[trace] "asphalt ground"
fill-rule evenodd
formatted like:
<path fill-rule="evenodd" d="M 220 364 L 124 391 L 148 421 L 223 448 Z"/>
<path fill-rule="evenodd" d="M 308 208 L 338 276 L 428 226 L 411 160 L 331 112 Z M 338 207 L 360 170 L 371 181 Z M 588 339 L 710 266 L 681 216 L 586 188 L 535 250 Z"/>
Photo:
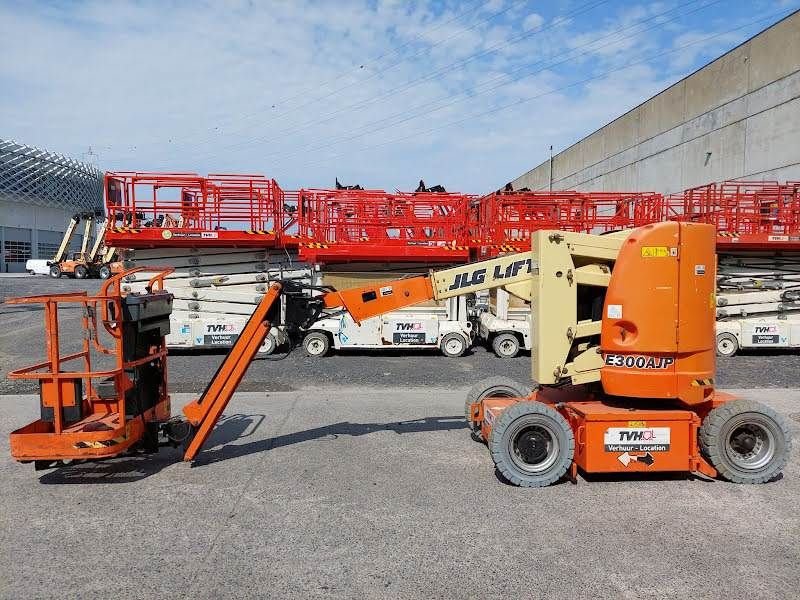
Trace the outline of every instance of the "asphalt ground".
<path fill-rule="evenodd" d="M 342 384 L 392 388 L 409 386 L 468 387 L 482 378 L 502 374 L 523 381 L 530 381 L 530 355 L 523 353 L 511 360 L 497 358 L 483 346 L 477 345 L 466 355 L 456 359 L 446 358 L 437 351 L 386 350 L 382 351 L 346 351 L 319 359 L 306 358 L 301 349 L 256 360 L 251 366 L 240 387 L 240 391 L 289 391 L 314 386 Z M 35 381 L 9 381 L 6 377 L 8 371 L 42 360 L 44 356 L 43 317 L 40 307 L 0 304 L 0 393 L 31 393 L 37 390 Z M 731 358 L 718 360 L 717 382 L 720 387 L 737 388 L 770 388 L 800 386 L 800 352 L 773 352 L 744 352 Z M 169 362 L 169 382 L 171 392 L 201 392 L 223 358 L 224 351 L 181 351 L 171 351 Z M 97 280 L 75 280 L 28 276 L 17 278 L 0 278 L 0 303 L 7 297 L 82 290 L 96 291 L 100 284 Z M 70 351 L 80 339 L 79 312 L 75 309 L 64 309 L 63 314 L 62 352 Z"/>
<path fill-rule="evenodd" d="M 0 452 L 0 559 L 4 565 L 0 588 L 2 598 L 242 598 L 259 597 L 282 598 L 666 598 L 796 598 L 800 588 L 799 443 L 781 478 L 765 485 L 748 486 L 684 477 L 594 477 L 541 489 L 516 488 L 499 481 L 485 446 L 472 440 L 462 420 L 464 389 L 459 386 L 398 389 L 358 387 L 342 384 L 286 392 L 238 394 L 195 466 L 181 462 L 175 450 L 38 472 Z M 38 416 L 36 396 L 0 396 L 0 436 Z M 800 434 L 800 392 L 780 389 L 749 393 L 789 416 L 794 436 Z M 190 396 L 172 398 L 175 412 Z"/>
<path fill-rule="evenodd" d="M 800 518 L 797 510 L 800 476 L 797 442 L 782 478 L 761 486 L 743 486 L 688 477 L 582 477 L 577 486 L 565 482 L 546 489 L 521 489 L 505 484 L 495 472 L 485 446 L 470 439 L 462 417 L 465 390 L 478 378 L 501 373 L 526 379 L 530 359 L 501 360 L 479 348 L 462 359 L 447 359 L 434 353 L 358 353 L 313 360 L 296 353 L 254 362 L 239 392 L 195 465 L 183 463 L 175 449 L 37 472 L 0 452 L 0 559 L 6 567 L 0 577 L 0 598 L 218 597 L 471 598 L 513 597 L 556 598 L 796 598 L 800 583 Z M 797 386 L 798 358 L 792 354 L 742 355 L 719 363 L 722 387 L 746 387 L 742 394 L 765 402 L 789 417 L 795 439 L 800 433 L 800 391 L 768 388 Z M 43 356 L 41 310 L 0 304 L 0 367 L 3 373 Z M 170 358 L 171 391 L 201 392 L 222 354 L 176 354 Z M 0 395 L 0 437 L 38 417 L 38 398 L 33 396 Z M 86 288 L 98 282 L 2 278 L 0 297 Z M 35 392 L 34 387 L 4 381 L 0 393 Z M 77 335 L 77 315 L 65 310 L 67 337 Z M 174 414 L 193 394 L 173 394 Z"/>

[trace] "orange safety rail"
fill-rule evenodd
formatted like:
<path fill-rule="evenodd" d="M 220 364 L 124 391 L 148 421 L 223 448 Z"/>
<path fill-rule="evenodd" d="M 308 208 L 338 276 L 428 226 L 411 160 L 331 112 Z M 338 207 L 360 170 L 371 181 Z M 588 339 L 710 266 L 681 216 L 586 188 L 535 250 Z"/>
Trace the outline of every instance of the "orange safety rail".
<path fill-rule="evenodd" d="M 39 380 L 42 407 L 52 412 L 52 420 L 40 419 L 10 433 L 11 456 L 20 461 L 39 461 L 105 457 L 117 455 L 141 440 L 145 433 L 146 423 L 164 421 L 170 418 L 170 401 L 167 391 L 166 368 L 159 369 L 163 376 L 158 383 L 158 402 L 141 414 L 131 418 L 126 410 L 127 392 L 135 386 L 129 375 L 135 367 L 146 364 L 165 364 L 167 351 L 163 341 L 134 360 L 125 360 L 123 348 L 124 342 L 120 317 L 123 313 L 122 281 L 126 276 L 139 271 L 160 271 L 148 283 L 147 290 L 164 292 L 164 277 L 174 270 L 139 267 L 121 273 L 106 281 L 97 295 L 90 296 L 83 292 L 6 299 L 7 304 L 43 304 L 46 356 L 45 361 L 9 372 L 9 379 Z M 78 351 L 62 354 L 61 347 L 59 308 L 72 309 L 79 306 L 84 333 Z M 112 381 L 116 394 L 112 397 L 103 396 L 97 391 L 98 380 Z M 93 363 L 93 355 L 109 355 L 111 363 L 98 370 Z M 104 330 L 113 342 L 108 347 L 100 340 Z M 67 419 L 67 410 L 78 416 L 73 420 Z"/>
<path fill-rule="evenodd" d="M 517 252 L 530 249 L 531 232 L 542 229 L 553 229 L 596 234 L 640 226 L 664 219 L 664 197 L 654 192 L 582 192 L 569 190 L 565 191 L 501 191 L 482 197 L 473 211 L 473 243 L 480 256 L 492 255 L 503 252 Z"/>
<path fill-rule="evenodd" d="M 206 177 L 193 173 L 108 172 L 105 177 L 105 198 L 108 220 L 106 239 L 110 246 L 129 248 L 165 246 L 197 246 L 234 245 L 268 247 L 279 245 L 281 233 L 293 223 L 294 211 L 288 210 L 283 192 L 275 181 L 260 175 L 213 174 Z"/>
<path fill-rule="evenodd" d="M 717 247 L 724 250 L 739 248 L 756 249 L 798 249 L 800 245 L 800 185 L 796 182 L 781 183 L 773 181 L 756 182 L 740 181 L 726 181 L 689 189 L 681 193 L 668 196 L 666 206 L 668 219 L 713 224 L 717 230 Z"/>
<path fill-rule="evenodd" d="M 298 226 L 300 257 L 311 262 L 370 261 L 433 261 L 462 262 L 469 259 L 469 206 L 474 197 L 457 193 L 437 192 L 391 193 L 380 190 L 336 190 L 304 189 L 299 192 Z"/>

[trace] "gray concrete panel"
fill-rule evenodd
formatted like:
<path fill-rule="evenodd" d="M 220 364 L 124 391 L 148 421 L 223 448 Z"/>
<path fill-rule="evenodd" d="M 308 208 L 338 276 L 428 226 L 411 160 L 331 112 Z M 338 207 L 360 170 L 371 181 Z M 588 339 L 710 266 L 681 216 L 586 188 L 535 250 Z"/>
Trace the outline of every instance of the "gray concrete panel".
<path fill-rule="evenodd" d="M 749 61 L 749 90 L 753 91 L 776 80 L 796 71 L 800 60 L 800 14 L 797 13 L 775 25 L 752 39 L 750 43 L 751 51 Z"/>
<path fill-rule="evenodd" d="M 723 179 L 800 179 L 797 168 L 800 163 L 800 62 L 800 11 L 770 28 L 555 156 L 554 185 L 555 189 L 614 190 L 636 189 L 669 193 Z M 513 182 L 516 188 L 548 189 L 549 165 L 546 161 Z"/>
<path fill-rule="evenodd" d="M 800 99 L 796 99 L 788 103 L 783 104 L 769 111 L 762 112 L 748 119 L 747 124 L 747 141 L 745 149 L 745 173 L 757 173 L 800 162 Z"/>
<path fill-rule="evenodd" d="M 749 51 L 749 42 L 719 58 L 702 69 L 686 80 L 685 87 L 685 119 L 691 119 L 727 102 L 745 95 L 748 91 L 748 74 L 747 63 Z"/>

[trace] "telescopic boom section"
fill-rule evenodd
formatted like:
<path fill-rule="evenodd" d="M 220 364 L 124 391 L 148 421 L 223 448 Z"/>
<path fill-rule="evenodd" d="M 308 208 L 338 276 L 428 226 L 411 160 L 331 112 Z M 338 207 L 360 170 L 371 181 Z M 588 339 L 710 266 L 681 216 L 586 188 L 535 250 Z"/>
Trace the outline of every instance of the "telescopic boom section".
<path fill-rule="evenodd" d="M 58 263 L 65 259 L 73 235 L 79 224 L 81 216 L 78 213 L 71 218 L 61 242 L 53 258 L 53 262 Z"/>
<path fill-rule="evenodd" d="M 367 319 L 433 299 L 440 300 L 471 292 L 502 286 L 523 297 L 529 297 L 524 288 L 515 292 L 515 285 L 530 286 L 531 274 L 536 269 L 529 253 L 521 253 L 448 269 L 421 276 L 339 291 L 328 292 L 322 296 L 323 307 L 331 309 L 345 308 L 358 324 Z M 270 329 L 270 322 L 277 318 L 282 288 L 280 284 L 274 282 L 255 310 L 228 354 L 200 398 L 184 406 L 183 413 L 192 427 L 192 432 L 183 460 L 190 461 L 196 457 L 228 404 Z"/>
<path fill-rule="evenodd" d="M 530 252 L 507 255 L 497 258 L 433 272 L 428 275 L 404 279 L 340 291 L 330 292 L 323 297 L 326 308 L 344 307 L 357 323 L 372 317 L 430 300 L 442 300 L 468 293 L 500 287 L 505 287 L 512 293 L 529 300 L 531 276 L 538 268 Z"/>

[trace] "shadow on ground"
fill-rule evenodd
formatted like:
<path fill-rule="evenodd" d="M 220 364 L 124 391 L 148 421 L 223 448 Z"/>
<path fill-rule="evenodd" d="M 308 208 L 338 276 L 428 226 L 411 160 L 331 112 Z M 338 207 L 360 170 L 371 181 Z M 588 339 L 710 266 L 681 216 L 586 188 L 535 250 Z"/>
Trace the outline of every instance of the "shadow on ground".
<path fill-rule="evenodd" d="M 341 436 L 362 436 L 381 431 L 392 431 L 398 434 L 418 433 L 464 429 L 467 425 L 461 415 L 423 418 L 418 420 L 383 423 L 361 423 L 341 422 L 270 438 L 256 440 L 244 443 L 234 443 L 253 436 L 266 419 L 264 414 L 234 414 L 221 419 L 208 442 L 206 447 L 194 461 L 193 466 L 202 466 L 304 442 L 327 439 L 334 440 Z M 157 453 L 135 453 L 105 460 L 76 462 L 56 468 L 42 475 L 39 481 L 46 485 L 132 483 L 149 477 L 182 460 L 183 449 L 165 446 Z"/>
<path fill-rule="evenodd" d="M 194 466 L 200 466 L 304 442 L 325 439 L 334 440 L 341 436 L 362 436 L 381 431 L 392 431 L 398 434 L 404 434 L 465 429 L 467 425 L 462 415 L 451 416 L 431 417 L 417 420 L 385 423 L 360 423 L 342 422 L 242 444 L 229 444 L 228 442 L 241 438 L 233 437 L 221 426 L 210 441 L 212 448 L 201 453 L 195 461 Z M 218 447 L 212 447 L 216 443 Z"/>

